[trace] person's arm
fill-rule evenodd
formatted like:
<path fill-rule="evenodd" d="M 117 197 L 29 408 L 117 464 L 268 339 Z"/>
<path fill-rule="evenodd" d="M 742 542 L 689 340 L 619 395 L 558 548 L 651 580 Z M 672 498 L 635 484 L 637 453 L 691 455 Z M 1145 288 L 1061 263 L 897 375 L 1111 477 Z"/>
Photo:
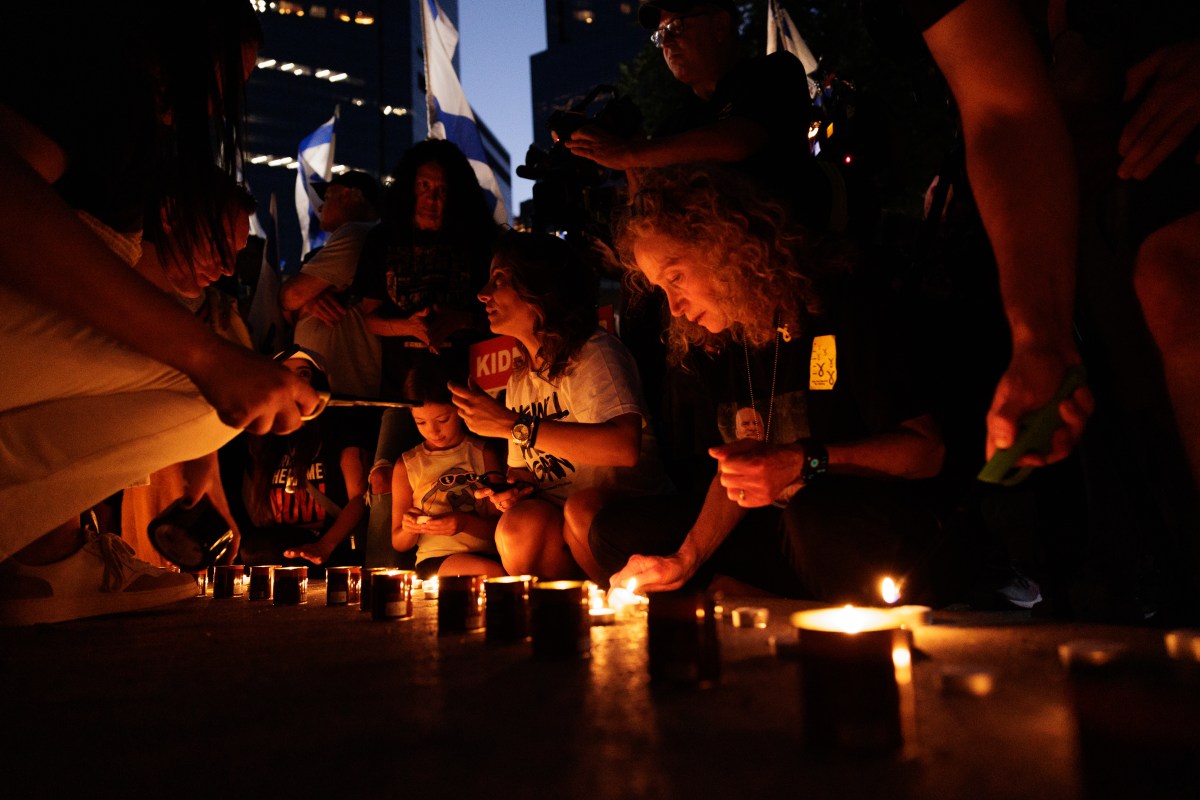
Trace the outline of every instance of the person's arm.
<path fill-rule="evenodd" d="M 1011 0 L 967 0 L 924 32 L 926 43 L 950 85 L 961 114 L 969 177 L 996 258 L 1001 292 L 1012 335 L 1013 358 L 997 389 L 988 418 L 987 456 L 1013 443 L 1019 421 L 1053 397 L 1068 367 L 1080 361 L 1072 336 L 1078 205 L 1075 163 L 1068 133 L 1037 48 L 1020 13 Z M 1091 404 L 1085 388 L 1062 405 L 1069 425 L 1059 430 L 1048 461 L 1063 459 L 1078 439 Z"/>
<path fill-rule="evenodd" d="M 6 187 L 0 198 L 0 282 L 35 301 L 90 326 L 150 358 L 177 369 L 190 377 L 226 424 L 258 433 L 285 433 L 300 427 L 302 414 L 310 413 L 318 404 L 314 390 L 279 364 L 224 340 L 116 257 L 50 186 L 66 163 L 59 147 L 5 106 L 0 109 L 0 185 Z"/>
<path fill-rule="evenodd" d="M 392 473 L 392 526 L 391 539 L 393 549 L 399 552 L 407 551 L 414 547 L 421 532 L 417 519 L 422 510 L 413 507 L 413 492 L 405 465 L 402 458 L 396 460 Z"/>
<path fill-rule="evenodd" d="M 943 439 L 932 416 L 924 415 L 905 421 L 892 430 L 854 441 L 823 443 L 828 455 L 827 474 L 907 479 L 931 478 L 941 470 L 944 453 Z M 803 484 L 802 471 L 807 453 L 804 440 L 786 445 L 773 445 L 751 440 L 739 440 L 708 450 L 718 463 L 717 479 L 725 489 L 728 499 L 744 507 L 758 507 L 772 504 L 790 486 Z"/>
<path fill-rule="evenodd" d="M 651 138 L 621 138 L 594 126 L 585 127 L 574 133 L 565 143 L 570 152 L 612 169 L 626 170 L 667 166 L 676 164 L 700 162 L 737 162 L 748 158 L 767 144 L 769 136 L 767 129 L 756 121 L 743 117 L 727 117 L 710 124 L 680 133 Z"/>
<path fill-rule="evenodd" d="M 1159 48 L 1128 70 L 1123 102 L 1129 103 L 1140 97 L 1136 111 L 1124 128 L 1119 143 L 1119 153 L 1123 157 L 1117 173 L 1123 179 L 1142 180 L 1150 176 L 1200 125 L 1200 39 L 1192 39 Z M 1192 153 L 1194 161 L 1200 164 L 1200 153 Z"/>
<path fill-rule="evenodd" d="M 638 413 L 625 413 L 604 422 L 590 423 L 538 420 L 535 447 L 572 461 L 597 466 L 635 466 L 640 456 L 642 419 Z M 478 436 L 508 439 L 518 415 L 482 391 L 452 384 L 453 400 L 468 428 Z"/>
<path fill-rule="evenodd" d="M 365 465 L 365 456 L 359 447 L 347 447 L 342 450 L 339 463 L 346 487 L 348 501 L 334 521 L 316 542 L 285 551 L 284 555 L 289 558 L 304 558 L 318 565 L 325 563 L 340 544 L 361 522 L 366 512 L 365 496 L 366 492 Z"/>
<path fill-rule="evenodd" d="M 299 310 L 325 292 L 334 288 L 332 284 L 319 277 L 301 272 L 291 277 L 282 284 L 279 294 L 279 303 L 284 310 L 293 311 Z"/>
<path fill-rule="evenodd" d="M 368 331 L 378 336 L 399 336 L 415 338 L 427 344 L 430 342 L 429 327 L 426 321 L 430 311 L 426 308 L 416 312 L 409 317 L 394 317 L 386 315 L 382 309 L 383 304 L 381 300 L 363 299 L 364 320 Z"/>
<path fill-rule="evenodd" d="M 747 512 L 727 498 L 726 491 L 714 476 L 707 493 L 705 500 L 697 518 L 677 552 L 668 556 L 633 555 L 622 569 L 611 577 L 609 586 L 629 588 L 631 579 L 636 582 L 636 589 L 651 591 L 667 591 L 679 588 L 694 575 L 699 567 L 708 560 Z"/>

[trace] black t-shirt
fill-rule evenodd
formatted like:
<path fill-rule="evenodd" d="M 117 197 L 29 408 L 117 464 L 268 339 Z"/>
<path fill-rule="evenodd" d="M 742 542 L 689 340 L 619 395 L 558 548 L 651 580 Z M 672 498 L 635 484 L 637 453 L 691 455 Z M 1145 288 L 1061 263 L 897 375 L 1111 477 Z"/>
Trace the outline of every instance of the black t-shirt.
<path fill-rule="evenodd" d="M 370 231 L 365 241 L 352 291 L 365 298 L 381 301 L 383 314 L 404 319 L 425 308 L 467 311 L 473 319 L 473 328 L 459 331 L 450 337 L 451 350 L 465 350 L 465 345 L 487 337 L 487 322 L 476 293 L 487 283 L 490 258 L 490 242 L 457 241 L 447 235 L 418 232 L 402 236 L 386 225 L 378 225 Z M 427 349 L 420 342 L 409 337 L 381 336 L 383 360 L 383 393 L 385 397 L 398 397 L 415 351 Z"/>
<path fill-rule="evenodd" d="M 802 220 L 823 230 L 828 224 L 831 195 L 828 179 L 807 149 L 807 131 L 813 114 L 804 67 L 794 55 L 781 51 L 770 55 L 741 60 L 719 81 L 712 97 L 705 101 L 693 94 L 655 130 L 654 137 L 668 136 L 703 127 L 728 118 L 747 119 L 767 129 L 768 141 L 764 147 L 736 165 L 775 195 L 795 204 Z"/>
<path fill-rule="evenodd" d="M 309 529 L 318 535 L 329 528 L 334 519 L 298 479 L 291 492 L 287 491 L 288 480 L 292 473 L 292 456 L 289 448 L 271 468 L 269 479 L 269 496 L 271 510 L 275 523 Z M 350 425 L 339 422 L 335 410 L 322 420 L 320 444 L 306 472 L 307 480 L 319 491 L 340 508 L 344 508 L 348 500 L 346 482 L 341 466 L 342 453 L 348 447 L 362 447 Z"/>
<path fill-rule="evenodd" d="M 747 379 L 747 351 L 740 345 L 728 345 L 712 366 L 717 424 L 724 442 L 745 437 L 756 425 L 764 432 L 770 419 L 770 442 L 787 443 L 810 437 L 823 442 L 847 441 L 882 433 L 909 419 L 928 413 L 931 408 L 920 385 L 920 349 L 905 341 L 907 326 L 895 321 L 894 306 L 885 296 L 869 293 L 846 278 L 826 294 L 825 313 L 806 323 L 802 331 L 789 330 L 793 337 L 789 343 L 779 336 L 777 369 L 775 344 L 749 350 L 749 371 L 753 381 Z M 751 384 L 755 403 L 751 405 Z"/>

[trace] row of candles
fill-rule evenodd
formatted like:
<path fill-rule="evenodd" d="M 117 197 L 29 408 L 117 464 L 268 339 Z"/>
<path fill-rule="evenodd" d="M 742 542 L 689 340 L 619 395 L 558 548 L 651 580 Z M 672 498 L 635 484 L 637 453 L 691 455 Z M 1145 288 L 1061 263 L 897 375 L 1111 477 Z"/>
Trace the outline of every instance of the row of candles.
<path fill-rule="evenodd" d="M 647 619 L 648 671 L 652 682 L 703 688 L 720 683 L 719 625 L 723 610 L 711 593 L 695 592 L 638 593 L 635 584 L 604 590 L 592 583 L 580 581 L 539 581 L 532 577 L 443 576 L 422 582 L 409 570 L 332 567 L 327 570 L 326 602 L 330 605 L 356 605 L 377 621 L 412 619 L 415 599 L 437 600 L 438 634 L 484 631 L 487 643 L 531 642 L 534 657 L 549 659 L 586 659 L 591 655 L 591 626 Z M 789 617 L 798 639 L 790 646 L 800 667 L 800 692 L 805 740 L 810 746 L 862 752 L 893 752 L 914 741 L 913 649 L 918 630 L 932 622 L 929 606 L 899 605 L 900 589 L 890 577 L 881 584 L 881 596 L 887 606 L 825 608 L 796 612 Z M 248 596 L 252 599 L 271 597 L 280 605 L 307 602 L 307 567 L 250 567 Z M 1116 654 L 1094 643 L 1074 643 L 1063 653 L 1064 667 L 1083 659 L 1091 665 L 1106 662 Z M 213 597 L 239 597 L 243 567 L 215 567 Z M 944 684 L 958 677 L 965 693 L 981 695 L 991 692 L 991 675 L 969 672 L 943 674 Z M 762 608 L 736 608 L 731 615 L 734 626 L 766 628 L 768 613 Z M 1168 647 L 1200 661 L 1200 636 L 1168 635 Z"/>

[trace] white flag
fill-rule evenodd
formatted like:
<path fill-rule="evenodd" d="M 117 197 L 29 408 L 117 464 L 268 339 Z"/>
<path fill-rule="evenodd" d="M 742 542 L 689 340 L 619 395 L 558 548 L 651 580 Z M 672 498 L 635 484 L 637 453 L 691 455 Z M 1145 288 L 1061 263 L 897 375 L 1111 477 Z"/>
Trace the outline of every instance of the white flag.
<path fill-rule="evenodd" d="M 295 204 L 301 232 L 301 256 L 324 244 L 328 234 L 321 230 L 317 210 L 322 202 L 316 192 L 317 187 L 328 183 L 331 178 L 334 162 L 335 130 L 338 114 L 335 109 L 334 116 L 299 143 L 298 164 L 295 195 Z"/>
<path fill-rule="evenodd" d="M 482 188 L 491 195 L 494 219 L 499 223 L 507 223 L 508 215 L 497 179 L 486 159 L 481 138 L 475 118 L 453 66 L 453 58 L 458 42 L 458 33 L 451 20 L 434 0 L 422 0 L 427 105 L 430 137 L 448 140 L 459 147 L 469 160 Z"/>
<path fill-rule="evenodd" d="M 779 7 L 778 0 L 768 0 L 768 26 L 766 51 L 768 55 L 781 49 L 793 54 L 801 61 L 808 79 L 809 97 L 815 97 L 819 88 L 811 76 L 818 69 L 818 63 L 799 32 L 786 10 Z"/>

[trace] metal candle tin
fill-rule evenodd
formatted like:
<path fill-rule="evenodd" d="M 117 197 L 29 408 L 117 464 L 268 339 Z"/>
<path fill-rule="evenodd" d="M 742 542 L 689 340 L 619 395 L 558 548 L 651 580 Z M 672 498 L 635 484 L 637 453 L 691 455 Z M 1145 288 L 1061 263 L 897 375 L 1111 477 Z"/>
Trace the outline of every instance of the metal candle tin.
<path fill-rule="evenodd" d="M 341 606 L 359 602 L 362 573 L 361 568 L 356 566 L 346 566 L 342 567 L 329 567 L 326 571 L 326 606 Z"/>
<path fill-rule="evenodd" d="M 531 586 L 531 631 L 534 657 L 541 659 L 588 659 L 591 654 L 591 625 L 589 615 L 589 595 L 587 584 L 581 581 L 538 581 Z"/>
<path fill-rule="evenodd" d="M 530 636 L 530 589 L 534 579 L 527 575 L 487 579 L 485 583 L 485 639 L 490 644 L 501 644 L 522 641 Z"/>
<path fill-rule="evenodd" d="M 484 603 L 483 586 L 486 576 L 479 575 L 439 577 L 438 616 L 438 634 L 458 633 L 477 630 L 484 627 L 483 607 Z"/>
<path fill-rule="evenodd" d="M 275 606 L 288 605 L 298 605 L 307 603 L 308 570 L 307 566 L 282 566 L 274 568 L 273 602 Z"/>
<path fill-rule="evenodd" d="M 704 592 L 690 591 L 652 592 L 649 597 L 648 629 L 649 672 L 652 683 L 681 685 L 697 688 L 708 688 L 718 684 L 720 675 L 720 660 L 718 635 L 713 596 Z"/>
<path fill-rule="evenodd" d="M 412 596 L 413 583 L 417 574 L 410 570 L 396 570 L 374 575 L 371 585 L 371 613 L 373 621 L 389 621 L 411 617 L 413 613 Z"/>

